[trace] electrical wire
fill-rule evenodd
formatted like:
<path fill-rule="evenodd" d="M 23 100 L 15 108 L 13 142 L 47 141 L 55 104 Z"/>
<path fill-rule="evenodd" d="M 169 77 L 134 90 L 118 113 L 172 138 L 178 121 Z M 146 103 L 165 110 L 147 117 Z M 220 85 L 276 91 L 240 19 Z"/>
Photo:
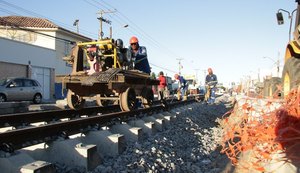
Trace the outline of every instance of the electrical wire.
<path fill-rule="evenodd" d="M 44 33 L 38 32 L 32 29 L 24 28 L 22 28 L 17 25 L 13 23 L 8 22 L 0 18 L 0 21 L 7 22 L 5 23 L 9 24 L 11 28 L 18 28 L 16 29 L 21 30 L 35 33 L 41 35 L 45 36 L 59 40 L 61 40 L 71 44 L 75 44 L 75 41 L 73 41 L 66 39 L 50 35 Z"/>
<path fill-rule="evenodd" d="M 3 0 L 0 0 L 0 4 L 1 3 L 7 6 L 8 7 L 13 8 L 22 12 L 26 14 L 30 14 L 29 15 L 41 18 L 44 18 L 59 24 L 61 26 L 67 29 L 72 31 L 73 30 L 75 29 L 70 25 L 64 23 L 50 18 L 34 12 L 29 10 L 27 10 L 14 4 L 7 2 Z M 82 33 L 91 37 L 92 36 L 97 35 L 97 34 L 90 32 L 84 29 L 81 29 Z M 20 16 L 20 14 L 12 12 L 7 14 L 11 14 L 18 15 Z"/>
<path fill-rule="evenodd" d="M 119 23 L 121 26 L 123 22 L 124 23 L 128 23 L 128 21 L 130 26 L 132 26 L 127 30 L 131 31 L 132 34 L 136 34 L 136 33 L 142 36 L 146 42 L 150 43 L 150 45 L 162 50 L 163 53 L 167 53 L 169 55 L 167 56 L 176 57 L 182 57 L 177 55 L 161 44 L 148 34 L 144 31 L 136 24 L 125 15 L 118 10 L 114 7 L 108 3 L 102 0 L 102 3 L 99 3 L 101 2 L 94 0 L 90 0 L 94 3 L 89 2 L 88 0 L 84 0 L 85 2 L 89 4 L 95 8 L 99 7 L 101 9 L 110 10 L 111 8 L 117 11 L 115 12 L 117 13 L 113 13 L 113 15 L 109 14 L 107 15 L 109 16 Z M 159 68 L 172 72 L 177 73 L 175 71 L 160 67 Z M 159 66 L 156 65 L 151 63 L 152 67 L 153 66 L 159 67 Z"/>
<path fill-rule="evenodd" d="M 144 31 L 124 14 L 117 10 L 116 11 L 113 15 L 109 14 L 107 15 L 115 20 L 113 21 L 115 21 L 121 25 L 124 23 L 129 22 L 131 26 L 135 26 L 134 27 L 130 27 L 129 32 L 130 30 L 132 34 L 137 33 L 143 37 L 146 42 L 151 43 L 149 44 L 164 51 L 161 52 L 168 53 L 170 56 L 175 57 L 179 57 L 167 48 L 154 39 L 154 38 L 149 35 Z M 14 4 L 7 2 L 3 0 L 0 0 L 0 4 L 1 3 L 8 7 L 13 8 L 20 11 L 30 15 L 42 18 L 45 18 L 55 22 L 58 23 L 67 28 L 73 28 L 68 25 L 63 23 L 44 16 L 29 10 L 27 10 Z M 83 1 L 97 9 L 100 5 L 100 9 L 104 9 L 109 10 L 110 7 L 114 9 L 115 9 L 113 6 L 108 3 L 103 1 L 99 2 L 94 0 L 90 0 L 93 2 L 87 1 L 89 0 L 85 0 Z M 32 32 L 48 37 L 62 41 L 72 44 L 75 42 L 73 41 L 49 35 L 32 30 L 14 26 L 15 27 L 21 30 Z M 11 11 L 7 9 L 0 8 L 0 11 L 4 12 L 11 15 L 21 15 L 19 14 Z M 167 69 L 151 63 L 151 65 L 168 71 L 176 73 L 175 71 Z M 86 34 L 89 35 L 93 33 L 86 31 L 85 31 L 81 29 L 85 34 L 85 32 L 90 34 Z"/>

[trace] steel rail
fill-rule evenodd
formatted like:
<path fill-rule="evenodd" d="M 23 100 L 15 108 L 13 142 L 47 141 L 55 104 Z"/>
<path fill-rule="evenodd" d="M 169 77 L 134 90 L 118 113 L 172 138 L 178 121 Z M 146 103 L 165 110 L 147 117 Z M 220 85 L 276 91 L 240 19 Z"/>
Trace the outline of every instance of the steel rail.
<path fill-rule="evenodd" d="M 68 138 L 68 136 L 80 133 L 85 133 L 91 130 L 96 129 L 100 129 L 101 127 L 113 122 L 113 120 L 121 121 L 125 121 L 132 117 L 138 118 L 138 116 L 145 114 L 151 114 L 155 112 L 162 111 L 166 109 L 163 105 L 159 105 L 144 109 L 140 109 L 128 112 L 122 112 L 112 113 L 101 115 L 82 118 L 61 122 L 54 123 L 36 127 L 28 127 L 21 129 L 17 129 L 10 131 L 0 133 L 0 150 L 7 152 L 12 152 L 19 149 L 38 144 L 45 142 L 49 142 L 57 139 L 60 137 Z M 187 101 L 177 102 L 167 105 L 171 108 L 181 105 L 188 104 L 193 102 L 196 100 L 189 100 Z"/>
<path fill-rule="evenodd" d="M 92 115 L 96 113 L 104 113 L 120 111 L 120 109 L 118 105 L 111 105 L 113 106 L 101 107 L 87 107 L 83 109 L 79 110 L 73 110 L 69 109 L 63 110 L 55 110 L 47 111 L 35 112 L 31 112 L 12 114 L 1 115 L 0 118 L 0 128 L 11 126 L 16 127 L 28 124 L 40 122 L 47 122 L 56 121 L 60 119 L 69 118 L 74 118 L 78 117 L 82 115 Z"/>
<path fill-rule="evenodd" d="M 81 116 L 85 115 L 92 116 L 97 115 L 97 113 L 99 113 L 103 114 L 121 111 L 119 105 L 109 105 L 111 106 L 102 107 L 96 106 L 90 107 L 86 107 L 82 109 L 78 110 L 73 110 L 69 109 L 63 110 L 56 110 L 48 111 L 32 112 L 20 113 L 12 114 L 0 115 L 0 128 L 7 127 L 11 126 L 16 128 L 33 123 L 44 122 L 48 123 L 50 122 L 54 122 L 61 119 L 67 118 L 71 119 L 78 118 Z M 161 103 L 157 101 L 153 103 L 155 104 L 159 104 Z"/>

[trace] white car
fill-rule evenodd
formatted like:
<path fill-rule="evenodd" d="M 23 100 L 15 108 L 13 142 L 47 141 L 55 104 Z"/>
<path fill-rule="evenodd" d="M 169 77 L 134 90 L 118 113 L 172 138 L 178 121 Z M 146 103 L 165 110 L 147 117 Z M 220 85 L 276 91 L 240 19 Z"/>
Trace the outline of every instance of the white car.
<path fill-rule="evenodd" d="M 1 79 L 0 82 L 0 102 L 13 101 L 33 101 L 33 103 L 38 104 L 42 102 L 42 90 L 41 86 L 37 80 L 26 78 L 20 77 L 22 78 L 9 78 Z"/>

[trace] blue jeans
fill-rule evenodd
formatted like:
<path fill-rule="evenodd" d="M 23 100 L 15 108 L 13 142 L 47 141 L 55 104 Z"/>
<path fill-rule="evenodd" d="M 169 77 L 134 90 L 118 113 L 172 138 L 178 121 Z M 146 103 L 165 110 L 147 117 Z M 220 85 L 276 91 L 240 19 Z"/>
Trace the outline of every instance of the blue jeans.
<path fill-rule="evenodd" d="M 216 88 L 217 87 L 214 87 L 210 89 L 211 93 L 210 91 L 210 97 L 208 99 L 208 103 L 213 104 L 215 102 L 216 94 L 215 96 Z"/>

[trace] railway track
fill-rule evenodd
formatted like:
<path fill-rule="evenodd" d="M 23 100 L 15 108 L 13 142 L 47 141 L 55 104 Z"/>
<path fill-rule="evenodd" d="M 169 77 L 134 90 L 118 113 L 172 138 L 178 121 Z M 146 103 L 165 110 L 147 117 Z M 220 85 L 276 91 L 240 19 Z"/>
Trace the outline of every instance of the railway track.
<path fill-rule="evenodd" d="M 0 150 L 10 153 L 14 152 L 16 150 L 42 143 L 54 141 L 59 138 L 63 138 L 67 139 L 70 135 L 81 133 L 86 133 L 92 129 L 99 129 L 104 126 L 108 126 L 116 123 L 125 122 L 133 118 L 137 119 L 140 117 L 150 115 L 161 112 L 167 108 L 162 105 L 158 104 L 149 108 L 136 110 L 128 112 L 119 112 L 119 106 L 95 107 L 88 107 L 78 111 L 72 110 L 61 110 L 25 113 L 4 115 L 0 116 L 0 128 L 12 127 L 12 130 L 7 131 L 0 133 Z M 192 99 L 191 100 L 178 102 L 169 103 L 168 108 L 173 108 L 179 105 L 188 104 L 196 101 Z M 39 126 L 33 126 L 36 122 Z"/>

